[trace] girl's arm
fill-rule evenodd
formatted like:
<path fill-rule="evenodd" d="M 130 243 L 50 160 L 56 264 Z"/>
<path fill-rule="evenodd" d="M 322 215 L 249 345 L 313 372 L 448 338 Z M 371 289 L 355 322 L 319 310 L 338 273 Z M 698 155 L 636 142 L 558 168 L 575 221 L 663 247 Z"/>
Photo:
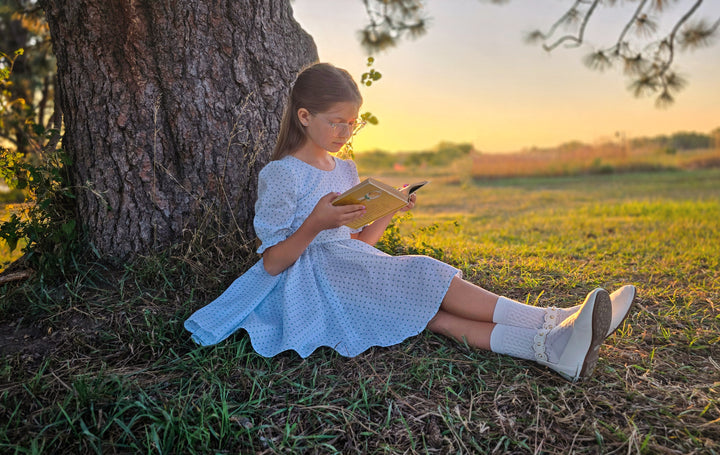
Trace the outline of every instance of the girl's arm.
<path fill-rule="evenodd" d="M 392 219 L 395 213 L 392 213 L 378 219 L 370 225 L 364 227 L 359 233 L 352 235 L 353 238 L 360 240 L 371 245 L 375 245 L 382 236 L 385 230 Z M 416 195 L 412 194 L 407 205 L 398 211 L 406 211 L 411 209 L 414 207 L 416 200 Z"/>
<path fill-rule="evenodd" d="M 332 192 L 326 195 L 320 199 L 311 213 L 299 228 L 286 239 L 267 249 L 263 253 L 263 264 L 266 271 L 271 275 L 275 276 L 282 272 L 294 263 L 318 234 L 323 230 L 336 228 L 362 216 L 365 212 L 365 207 L 361 205 L 333 206 L 331 202 L 340 194 Z"/>

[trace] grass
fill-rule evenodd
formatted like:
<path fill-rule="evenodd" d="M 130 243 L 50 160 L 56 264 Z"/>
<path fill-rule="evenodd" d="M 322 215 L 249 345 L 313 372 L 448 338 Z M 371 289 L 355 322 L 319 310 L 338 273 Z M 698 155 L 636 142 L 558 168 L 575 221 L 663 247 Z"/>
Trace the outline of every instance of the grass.
<path fill-rule="evenodd" d="M 254 353 L 244 332 L 208 349 L 193 345 L 181 324 L 195 310 L 212 299 L 249 265 L 220 245 L 213 250 L 196 247 L 138 261 L 118 271 L 89 263 L 75 281 L 61 284 L 8 285 L 0 289 L 0 453 L 660 453 L 720 453 L 720 231 L 720 170 L 675 171 L 570 177 L 477 180 L 467 176 L 434 176 L 413 216 L 397 223 L 383 242 L 390 251 L 430 254 L 460 267 L 468 279 L 491 290 L 531 303 L 572 306 L 597 285 L 611 289 L 626 282 L 638 285 L 637 307 L 625 325 L 605 343 L 595 375 L 585 383 L 571 384 L 533 363 L 472 349 L 426 332 L 391 348 L 374 348 L 350 360 L 324 348 L 304 360 L 289 352 L 267 360 Z M 407 176 L 389 176 L 400 184 Z"/>

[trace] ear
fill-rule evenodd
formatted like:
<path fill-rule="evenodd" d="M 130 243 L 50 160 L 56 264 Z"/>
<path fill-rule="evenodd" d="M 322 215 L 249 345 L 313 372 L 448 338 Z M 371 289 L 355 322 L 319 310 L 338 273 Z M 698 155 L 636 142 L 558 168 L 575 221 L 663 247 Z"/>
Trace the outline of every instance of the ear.
<path fill-rule="evenodd" d="M 297 110 L 297 115 L 300 122 L 303 126 L 308 126 L 310 121 L 310 116 L 312 115 L 309 110 L 305 108 L 301 108 Z"/>

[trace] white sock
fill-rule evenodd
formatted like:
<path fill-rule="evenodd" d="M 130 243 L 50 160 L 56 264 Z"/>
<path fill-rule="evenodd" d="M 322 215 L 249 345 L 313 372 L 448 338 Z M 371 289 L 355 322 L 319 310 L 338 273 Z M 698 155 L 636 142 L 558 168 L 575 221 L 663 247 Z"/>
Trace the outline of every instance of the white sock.
<path fill-rule="evenodd" d="M 542 327 L 545 321 L 546 309 L 542 307 L 538 307 L 524 304 L 510 299 L 501 295 L 497 301 L 493 315 L 493 322 L 497 324 L 510 325 L 508 326 L 531 328 L 538 328 Z M 557 308 L 557 320 L 554 325 L 560 324 L 566 318 L 578 310 L 580 306 L 567 309 Z"/>
<path fill-rule="evenodd" d="M 517 358 L 529 360 L 536 360 L 534 346 L 538 333 L 538 329 L 534 329 L 496 324 L 491 333 L 490 342 L 490 348 L 492 352 L 508 355 Z M 572 325 L 558 327 L 552 330 L 546 335 L 545 344 L 545 352 L 548 361 L 556 363 L 559 359 L 566 347 L 570 336 L 572 332 Z"/>
<path fill-rule="evenodd" d="M 508 325 L 496 324 L 491 333 L 490 340 L 490 348 L 492 352 L 508 355 L 518 358 L 529 360 L 535 360 L 535 355 L 533 348 L 534 338 L 537 333 L 537 329 L 509 326 Z"/>

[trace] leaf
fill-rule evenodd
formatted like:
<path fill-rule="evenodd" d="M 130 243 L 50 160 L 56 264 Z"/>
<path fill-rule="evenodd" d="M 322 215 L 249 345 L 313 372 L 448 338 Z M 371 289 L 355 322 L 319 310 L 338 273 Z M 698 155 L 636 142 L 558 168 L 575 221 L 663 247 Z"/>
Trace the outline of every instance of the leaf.
<path fill-rule="evenodd" d="M 17 248 L 18 239 L 16 238 L 6 238 L 5 240 L 11 253 Z"/>
<path fill-rule="evenodd" d="M 41 136 L 44 134 L 45 130 L 45 128 L 40 124 L 38 124 L 33 122 L 30 124 L 33 130 L 33 131 L 36 135 Z"/>
<path fill-rule="evenodd" d="M 74 220 L 69 220 L 69 221 L 65 223 L 61 226 L 61 230 L 68 236 L 70 236 L 74 233 L 76 225 L 76 221 Z"/>
<path fill-rule="evenodd" d="M 20 219 L 18 218 L 17 214 L 13 214 L 9 220 L 1 224 L 0 225 L 0 237 L 5 240 L 9 248 L 11 253 L 16 249 L 18 241 L 22 236 L 22 232 Z"/>
<path fill-rule="evenodd" d="M 361 117 L 363 121 L 365 121 L 370 124 L 375 125 L 377 125 L 379 122 L 378 118 L 375 116 L 370 112 L 365 112 Z"/>

